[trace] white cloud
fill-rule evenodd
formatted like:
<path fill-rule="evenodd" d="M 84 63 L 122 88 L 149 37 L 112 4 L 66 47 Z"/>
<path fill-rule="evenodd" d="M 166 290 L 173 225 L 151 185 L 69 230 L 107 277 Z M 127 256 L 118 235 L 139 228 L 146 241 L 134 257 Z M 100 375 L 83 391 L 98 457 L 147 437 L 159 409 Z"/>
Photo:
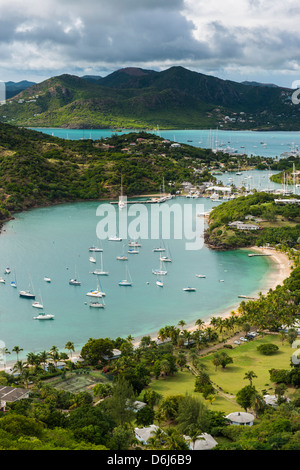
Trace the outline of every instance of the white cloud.
<path fill-rule="evenodd" d="M 296 0 L 209 0 L 90 0 L 26 0 L 0 0 L 0 78 L 9 79 L 14 75 L 47 76 L 62 73 L 99 73 L 126 66 L 139 66 L 149 68 L 163 69 L 173 65 L 182 65 L 194 70 L 234 79 L 246 79 L 282 77 L 287 82 L 290 73 L 292 82 L 300 67 L 300 36 L 298 28 L 300 15 L 300 6 Z"/>

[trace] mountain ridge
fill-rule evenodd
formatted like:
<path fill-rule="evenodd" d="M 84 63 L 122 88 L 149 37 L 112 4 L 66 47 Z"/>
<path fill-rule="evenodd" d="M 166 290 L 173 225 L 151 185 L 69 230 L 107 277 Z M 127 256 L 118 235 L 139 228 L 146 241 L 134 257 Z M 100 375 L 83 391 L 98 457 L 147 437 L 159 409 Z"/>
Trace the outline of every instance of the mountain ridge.
<path fill-rule="evenodd" d="M 204 128 L 217 126 L 226 129 L 299 130 L 300 126 L 297 118 L 298 109 L 291 101 L 292 90 L 286 88 L 245 84 L 219 78 L 188 70 L 180 66 L 175 66 L 160 72 L 134 67 L 120 69 L 106 76 L 95 79 L 66 74 L 53 77 L 30 87 L 10 99 L 4 107 L 0 121 L 22 126 L 41 127 L 59 127 L 98 128 L 112 127 L 137 128 L 153 128 L 158 125 L 162 128 Z"/>

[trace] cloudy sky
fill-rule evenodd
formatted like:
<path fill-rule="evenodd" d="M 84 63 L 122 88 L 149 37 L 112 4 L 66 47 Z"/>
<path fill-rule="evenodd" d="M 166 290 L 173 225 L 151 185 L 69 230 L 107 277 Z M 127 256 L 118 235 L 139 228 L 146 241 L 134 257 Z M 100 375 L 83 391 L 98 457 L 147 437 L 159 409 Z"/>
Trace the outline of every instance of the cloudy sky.
<path fill-rule="evenodd" d="M 70 73 L 80 76 L 88 74 L 104 76 L 122 67 L 134 66 L 161 71 L 175 65 L 181 65 L 191 70 L 237 81 L 253 80 L 290 87 L 295 80 L 300 80 L 300 3 L 296 0 L 198 0 L 0 0 L 0 81 L 17 81 L 25 79 L 38 82 L 55 75 Z"/>

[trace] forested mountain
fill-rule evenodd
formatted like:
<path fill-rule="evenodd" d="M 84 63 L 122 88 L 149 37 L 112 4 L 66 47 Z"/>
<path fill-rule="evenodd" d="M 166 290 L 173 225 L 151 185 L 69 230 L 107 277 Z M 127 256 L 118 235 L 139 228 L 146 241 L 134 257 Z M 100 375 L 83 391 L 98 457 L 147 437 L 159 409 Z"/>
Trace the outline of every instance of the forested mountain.
<path fill-rule="evenodd" d="M 191 71 L 181 67 L 173 67 L 161 72 L 129 67 L 114 72 L 105 77 L 78 77 L 67 74 L 52 78 L 28 88 L 14 97 L 1 107 L 0 121 L 25 126 L 44 126 L 76 128 L 157 128 L 203 128 L 218 127 L 226 129 L 241 129 L 298 130 L 300 126 L 298 107 L 291 102 L 292 90 L 278 87 L 262 86 L 238 83 Z"/>

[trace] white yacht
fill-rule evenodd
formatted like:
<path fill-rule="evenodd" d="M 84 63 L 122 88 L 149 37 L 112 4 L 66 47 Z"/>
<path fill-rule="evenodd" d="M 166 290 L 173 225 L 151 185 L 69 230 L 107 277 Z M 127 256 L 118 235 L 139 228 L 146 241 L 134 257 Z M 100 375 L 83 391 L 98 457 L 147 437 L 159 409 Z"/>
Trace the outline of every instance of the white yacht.
<path fill-rule="evenodd" d="M 4 283 L 5 285 L 5 281 L 1 276 L 0 281 L 0 283 Z"/>
<path fill-rule="evenodd" d="M 91 263 L 96 263 L 96 259 L 94 257 L 90 257 L 89 260 Z"/>
<path fill-rule="evenodd" d="M 190 287 L 185 287 L 187 288 L 183 288 L 183 291 L 189 292 L 193 292 L 196 291 L 196 288 Z"/>
<path fill-rule="evenodd" d="M 206 278 L 206 275 L 196 274 L 196 277 L 201 278 Z"/>
<path fill-rule="evenodd" d="M 33 319 L 38 320 L 50 320 L 54 319 L 54 315 L 52 314 L 48 314 L 42 313 L 34 317 L 33 318 Z"/>
<path fill-rule="evenodd" d="M 113 237 L 109 237 L 108 240 L 111 241 L 115 241 L 119 242 L 122 241 L 122 238 L 115 236 L 111 236 Z"/>
<path fill-rule="evenodd" d="M 163 285 L 163 281 L 159 280 L 157 280 L 156 283 L 157 286 L 162 287 L 163 287 L 164 283 Z"/>
<path fill-rule="evenodd" d="M 86 295 L 86 296 L 100 298 L 105 296 L 107 294 L 101 290 L 100 289 L 99 282 L 97 282 L 97 288 L 94 290 L 90 290 Z"/>
<path fill-rule="evenodd" d="M 89 307 L 94 308 L 104 308 L 105 306 L 104 300 L 103 302 L 99 302 L 93 301 L 89 303 Z"/>
<path fill-rule="evenodd" d="M 47 276 L 45 276 L 44 279 L 45 282 L 51 283 L 51 278 Z"/>

